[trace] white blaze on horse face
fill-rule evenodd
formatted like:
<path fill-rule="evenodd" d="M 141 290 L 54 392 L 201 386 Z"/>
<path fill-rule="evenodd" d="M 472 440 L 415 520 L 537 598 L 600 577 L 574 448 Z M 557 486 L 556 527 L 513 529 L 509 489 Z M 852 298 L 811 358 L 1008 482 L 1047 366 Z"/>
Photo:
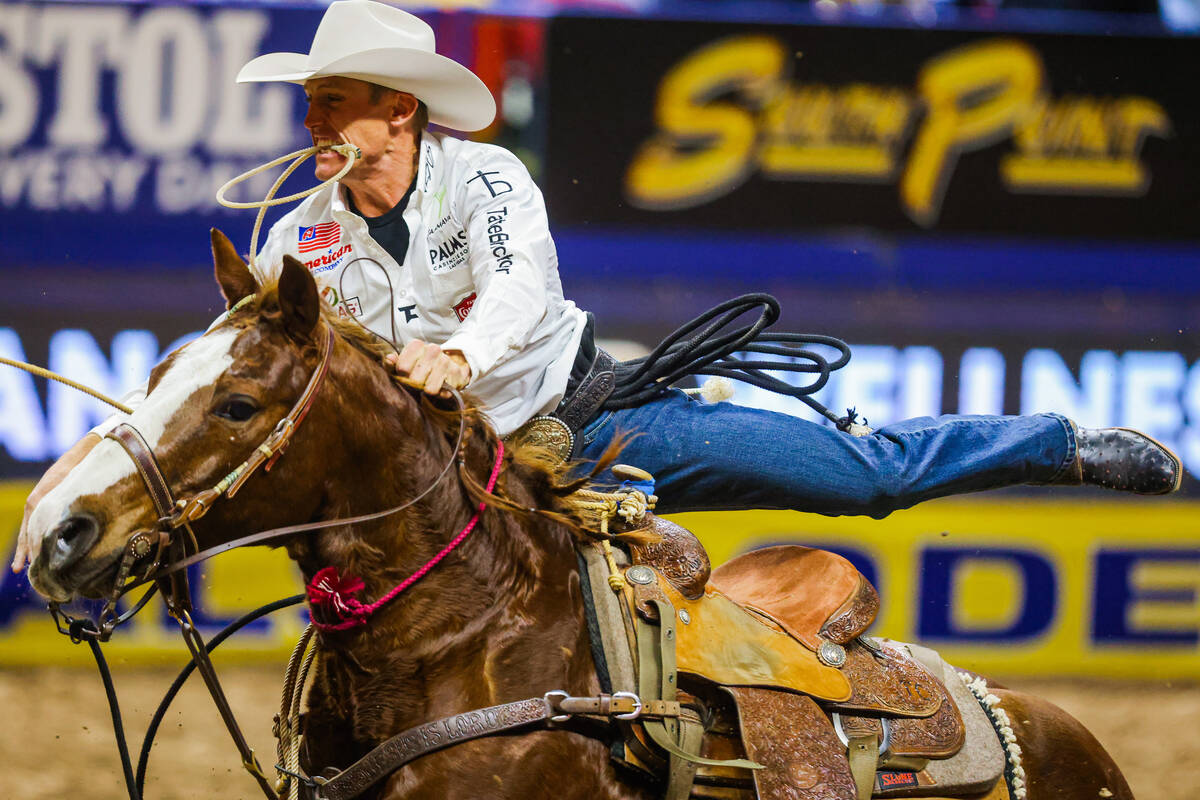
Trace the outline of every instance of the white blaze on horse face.
<path fill-rule="evenodd" d="M 232 346 L 240 331 L 232 328 L 223 328 L 196 339 L 178 352 L 172 364 L 154 389 L 127 420 L 141 433 L 152 451 L 157 449 L 170 421 L 181 407 L 198 392 L 210 387 L 233 364 Z M 29 530 L 36 558 L 42 541 L 70 511 L 78 498 L 103 494 L 121 481 L 136 474 L 136 468 L 131 458 L 117 442 L 106 438 L 89 452 L 61 483 L 48 493 L 35 509 L 30 519 Z"/>

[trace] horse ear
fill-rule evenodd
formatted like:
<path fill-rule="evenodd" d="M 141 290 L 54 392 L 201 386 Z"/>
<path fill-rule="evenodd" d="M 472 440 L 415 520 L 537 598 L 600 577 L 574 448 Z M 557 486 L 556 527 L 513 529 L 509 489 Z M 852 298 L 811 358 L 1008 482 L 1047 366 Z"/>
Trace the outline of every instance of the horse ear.
<path fill-rule="evenodd" d="M 300 261 L 289 255 L 284 255 L 283 266 L 278 283 L 279 302 L 283 317 L 285 330 L 295 338 L 309 338 L 319 318 L 319 299 L 316 284 L 310 272 Z"/>
<path fill-rule="evenodd" d="M 258 284 L 230 241 L 219 229 L 211 228 L 210 233 L 214 263 L 214 271 L 217 282 L 227 303 L 226 308 L 232 308 L 238 301 L 258 291 Z"/>

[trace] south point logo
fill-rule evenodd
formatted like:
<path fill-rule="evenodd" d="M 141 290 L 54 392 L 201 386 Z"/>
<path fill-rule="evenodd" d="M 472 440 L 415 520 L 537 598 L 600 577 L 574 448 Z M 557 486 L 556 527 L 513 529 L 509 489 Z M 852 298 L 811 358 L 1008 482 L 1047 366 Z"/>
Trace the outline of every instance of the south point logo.
<path fill-rule="evenodd" d="M 862 82 L 843 86 L 792 82 L 789 77 L 794 49 L 772 36 L 750 35 L 722 39 L 692 52 L 669 70 L 660 81 L 654 116 L 661 130 L 640 145 L 625 174 L 625 192 L 632 205 L 651 210 L 690 209 L 731 192 L 758 171 L 765 180 L 855 183 L 898 183 L 901 209 L 917 224 L 932 228 L 940 216 L 945 191 L 960 156 L 1011 137 L 1015 148 L 1001 159 L 998 178 L 1010 193 L 1143 196 L 1151 177 L 1140 157 L 1147 136 L 1169 137 L 1172 123 L 1162 106 L 1146 96 L 1050 96 L 1047 75 L 1039 54 L 1027 43 L 1012 38 L 990 39 L 954 48 L 929 59 L 916 75 L 915 89 Z"/>

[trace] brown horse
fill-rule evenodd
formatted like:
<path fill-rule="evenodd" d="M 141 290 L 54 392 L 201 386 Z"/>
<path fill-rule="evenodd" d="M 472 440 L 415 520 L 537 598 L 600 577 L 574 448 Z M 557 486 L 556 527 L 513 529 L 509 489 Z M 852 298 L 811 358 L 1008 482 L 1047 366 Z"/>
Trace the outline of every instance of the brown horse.
<path fill-rule="evenodd" d="M 201 549 L 253 530 L 351 516 L 399 505 L 434 484 L 433 490 L 399 516 L 292 537 L 285 545 L 307 581 L 328 564 L 364 578 L 363 596 L 377 599 L 436 555 L 469 521 L 482 500 L 487 506 L 471 536 L 401 597 L 383 608 L 364 626 L 322 633 L 305 723 L 304 765 L 313 774 L 346 767 L 397 732 L 443 717 L 560 690 L 583 698 L 600 694 L 575 549 L 580 520 L 566 480 L 535 448 L 510 448 L 504 453 L 495 490 L 484 489 L 500 443 L 482 415 L 468 409 L 461 451 L 454 453 L 461 413 L 402 386 L 380 365 L 380 348 L 322 311 L 313 279 L 300 262 L 286 258 L 277 286 L 259 287 L 224 236 L 213 233 L 217 280 L 230 306 L 254 296 L 204 336 L 174 353 L 152 372 L 147 399 L 132 415 L 176 496 L 194 496 L 227 475 L 294 405 L 318 365 L 325 335 L 336 328 L 327 376 L 290 448 L 271 470 L 251 477 L 235 498 L 219 501 L 194 528 Z M 385 778 L 373 791 L 382 798 L 652 798 L 662 789 L 615 767 L 605 736 L 569 726 L 478 738 L 422 757 Z M 30 575 L 36 589 L 54 600 L 109 594 L 131 533 L 154 526 L 159 516 L 126 452 L 106 439 L 37 507 L 30 524 L 38 547 Z M 1042 700 L 997 689 L 1023 751 L 1028 799 L 1133 797 L 1115 764 L 1081 725 Z M 730 788 L 722 797 L 754 797 L 754 790 Z M 457 461 L 457 468 L 439 480 L 444 464 Z"/>

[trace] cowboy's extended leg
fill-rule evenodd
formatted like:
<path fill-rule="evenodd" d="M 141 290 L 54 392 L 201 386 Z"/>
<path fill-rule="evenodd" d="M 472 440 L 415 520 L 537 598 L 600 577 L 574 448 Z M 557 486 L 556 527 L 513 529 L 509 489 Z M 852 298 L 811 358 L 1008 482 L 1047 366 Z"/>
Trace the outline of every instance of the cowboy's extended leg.
<path fill-rule="evenodd" d="M 619 460 L 649 470 L 658 481 L 659 511 L 758 508 L 789 508 L 832 515 L 856 514 L 878 517 L 935 497 L 1026 483 L 1094 482 L 1098 473 L 1119 473 L 1138 482 L 1135 488 L 1168 490 L 1177 483 L 1178 462 L 1158 445 L 1129 431 L 1102 452 L 1089 445 L 1091 432 L 1084 432 L 1084 468 L 1079 470 L 1075 432 L 1069 421 L 1055 414 L 1018 417 L 951 416 L 912 419 L 884 427 L 867 437 L 859 438 L 788 415 L 724 403 L 707 405 L 674 391 L 666 397 L 640 407 L 602 415 L 583 430 L 583 458 L 597 458 L 618 431 L 637 432 Z"/>

